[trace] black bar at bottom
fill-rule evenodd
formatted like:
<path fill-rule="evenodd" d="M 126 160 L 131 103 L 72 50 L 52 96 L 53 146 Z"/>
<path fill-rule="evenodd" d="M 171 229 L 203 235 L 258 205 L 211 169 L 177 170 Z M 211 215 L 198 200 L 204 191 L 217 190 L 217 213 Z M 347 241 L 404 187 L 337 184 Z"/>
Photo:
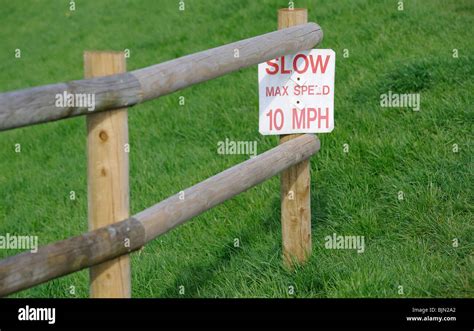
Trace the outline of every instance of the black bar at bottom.
<path fill-rule="evenodd" d="M 0 331 L 19 329 L 84 330 L 105 329 L 152 330 L 169 329 L 204 330 L 251 329 L 285 329 L 289 330 L 329 328 L 335 330 L 371 330 L 409 329 L 474 330 L 474 299 L 468 299 L 117 299 L 0 299 Z M 53 325 L 52 311 L 40 308 L 55 308 Z"/>

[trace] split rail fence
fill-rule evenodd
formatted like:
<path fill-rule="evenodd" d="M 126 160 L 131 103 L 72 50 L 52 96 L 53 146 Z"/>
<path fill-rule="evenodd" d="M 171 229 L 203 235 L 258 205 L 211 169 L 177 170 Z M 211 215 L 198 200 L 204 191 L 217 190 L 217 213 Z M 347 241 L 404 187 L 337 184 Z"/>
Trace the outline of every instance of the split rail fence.
<path fill-rule="evenodd" d="M 313 48 L 322 40 L 322 30 L 316 23 L 307 23 L 306 9 L 283 9 L 278 12 L 280 30 L 203 51 L 166 62 L 126 73 L 123 52 L 84 52 L 86 79 L 19 90 L 0 94 L 0 131 L 54 121 L 86 114 L 88 133 L 88 184 L 89 232 L 75 237 L 40 247 L 36 253 L 28 252 L 8 257 L 0 261 L 0 296 L 5 296 L 86 268 L 91 268 L 91 297 L 131 297 L 129 254 L 152 240 L 211 208 L 282 172 L 282 211 L 283 249 L 285 265 L 292 267 L 293 262 L 303 262 L 309 255 L 311 248 L 309 204 L 309 158 L 319 150 L 320 144 L 316 136 L 308 134 L 283 137 L 279 146 L 217 174 L 130 217 L 129 213 L 128 174 L 128 155 L 122 151 L 128 140 L 127 108 L 135 105 L 229 73 L 237 70 L 289 54 Z M 84 107 L 56 107 L 55 96 L 66 92 L 70 94 L 95 94 L 95 108 L 93 112 Z M 292 191 L 296 196 L 288 202 L 288 191 Z M 235 49 L 239 51 L 239 57 L 234 57 Z M 112 187 L 109 191 L 103 187 Z"/>

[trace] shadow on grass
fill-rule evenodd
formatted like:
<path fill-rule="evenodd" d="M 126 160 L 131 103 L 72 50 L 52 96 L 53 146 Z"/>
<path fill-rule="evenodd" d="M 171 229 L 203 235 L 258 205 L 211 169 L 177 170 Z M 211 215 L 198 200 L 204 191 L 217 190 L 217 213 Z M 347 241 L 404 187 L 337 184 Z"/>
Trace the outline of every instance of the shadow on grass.
<path fill-rule="evenodd" d="M 211 282 L 213 278 L 217 275 L 219 270 L 229 265 L 232 260 L 242 256 L 244 252 L 241 248 L 236 248 L 231 244 L 223 245 L 221 250 L 217 252 L 213 252 L 213 257 L 212 262 L 206 263 L 198 262 L 184 266 L 177 274 L 175 282 L 161 293 L 161 297 L 197 297 L 200 289 Z M 239 238 L 240 242 L 247 242 L 252 243 L 269 234 L 274 234 L 276 238 L 281 238 L 280 203 L 280 199 L 272 199 L 271 206 L 267 209 L 268 215 L 260 222 L 246 225 L 243 230 L 235 234 L 235 238 Z M 314 290 L 320 292 L 323 288 L 322 282 L 316 282 L 311 267 L 316 261 L 312 256 L 306 265 L 309 267 L 308 275 L 304 276 L 305 270 L 305 266 L 297 266 L 295 271 L 289 271 L 283 267 L 280 260 L 276 269 L 281 273 L 282 277 L 289 277 L 288 281 L 295 281 L 297 276 L 301 286 L 308 286 Z M 312 179 L 311 205 L 312 233 L 318 224 L 318 220 L 326 218 L 327 214 L 326 210 L 327 200 L 323 192 L 315 192 L 317 185 Z M 282 254 L 281 246 L 281 239 L 274 244 L 265 248 L 265 256 L 274 256 L 276 249 L 281 257 Z M 179 294 L 179 288 L 184 285 L 184 294 Z M 313 255 L 315 250 L 313 244 Z"/>
<path fill-rule="evenodd" d="M 182 297 L 186 298 L 199 296 L 199 289 L 205 285 L 217 274 L 217 270 L 229 264 L 231 260 L 243 254 L 243 251 L 240 247 L 235 247 L 231 244 L 225 244 L 219 252 L 212 252 L 214 256 L 211 263 L 206 263 L 198 262 L 184 266 L 177 274 L 175 282 L 161 293 L 161 297 L 170 297 L 168 298 Z M 240 242 L 250 242 L 255 239 L 264 232 L 266 227 L 262 227 L 261 231 L 255 231 L 255 227 L 250 224 L 237 234 L 234 237 L 239 238 Z M 184 286 L 184 294 L 179 294 L 180 286 Z"/>

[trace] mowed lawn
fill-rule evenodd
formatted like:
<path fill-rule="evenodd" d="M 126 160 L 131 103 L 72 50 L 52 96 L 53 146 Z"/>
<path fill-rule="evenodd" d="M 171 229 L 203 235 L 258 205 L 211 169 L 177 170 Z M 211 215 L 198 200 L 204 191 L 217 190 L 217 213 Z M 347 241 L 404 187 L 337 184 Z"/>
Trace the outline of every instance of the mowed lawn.
<path fill-rule="evenodd" d="M 472 0 L 405 0 L 403 11 L 398 10 L 398 1 L 339 0 L 297 1 L 296 6 L 309 8 L 309 20 L 319 23 L 325 32 L 321 48 L 332 48 L 337 53 L 336 70 L 335 128 L 332 133 L 319 135 L 323 146 L 311 162 L 312 176 L 311 190 L 313 251 L 309 262 L 290 273 L 282 267 L 279 180 L 278 176 L 207 212 L 147 245 L 141 252 L 132 255 L 133 297 L 474 297 L 473 152 L 473 47 L 472 38 L 474 7 Z M 69 11 L 69 1 L 26 0 L 22 1 L 0 0 L 0 92 L 83 78 L 83 50 L 129 50 L 128 71 L 277 29 L 277 9 L 288 5 L 288 1 L 239 1 L 185 0 L 185 11 L 178 11 L 178 1 L 152 0 L 76 0 L 76 11 Z M 131 211 L 132 215 L 249 157 L 242 155 L 218 155 L 217 143 L 226 139 L 258 142 L 259 154 L 277 145 L 277 137 L 258 134 L 257 66 L 253 66 L 135 107 L 129 110 Z M 0 132 L 0 234 L 37 235 L 42 246 L 87 231 L 86 131 L 84 117 Z M 11 296 L 14 297 L 89 297 L 87 269 Z M 380 107 L 380 95 L 389 91 L 396 93 L 421 93 L 421 110 Z M 332 234 L 365 236 L 365 251 L 325 249 L 325 237 Z M 0 258 L 16 254 L 16 250 L 0 250 Z M 179 96 L 185 96 L 185 106 L 179 106 Z M 15 49 L 21 49 L 21 58 L 15 58 Z M 21 144 L 21 153 L 15 152 L 15 144 Z M 75 191 L 76 199 L 70 200 L 70 191 Z M 241 247 L 233 247 L 237 237 Z"/>

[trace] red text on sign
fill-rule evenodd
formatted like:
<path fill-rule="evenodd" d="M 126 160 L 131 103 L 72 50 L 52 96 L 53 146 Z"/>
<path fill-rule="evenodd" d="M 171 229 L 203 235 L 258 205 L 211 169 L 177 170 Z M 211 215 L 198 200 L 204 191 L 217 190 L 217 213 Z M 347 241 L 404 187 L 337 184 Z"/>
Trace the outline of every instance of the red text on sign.
<path fill-rule="evenodd" d="M 288 86 L 280 86 L 282 87 L 276 86 L 278 87 L 266 87 L 266 96 L 288 96 Z"/>
<path fill-rule="evenodd" d="M 271 60 L 266 62 L 270 68 L 267 67 L 266 69 L 267 74 L 272 75 L 279 74 L 290 74 L 294 71 L 299 74 L 303 74 L 310 68 L 313 74 L 317 74 L 319 68 L 320 74 L 324 74 L 327 68 L 330 59 L 330 55 L 326 55 L 323 64 L 323 56 L 319 55 L 315 57 L 313 55 L 297 54 L 290 65 L 290 69 L 286 68 L 285 56 L 279 58 L 281 63 L 275 62 L 279 59 Z"/>
<path fill-rule="evenodd" d="M 284 114 L 282 110 L 283 109 L 278 108 L 274 110 L 276 111 L 274 113 L 272 108 L 266 115 L 269 119 L 269 123 L 270 129 L 269 127 L 270 132 L 274 128 L 278 131 L 279 129 L 280 131 L 284 124 Z"/>
<path fill-rule="evenodd" d="M 312 122 L 317 122 L 317 126 L 319 129 L 322 128 L 322 123 L 324 120 L 326 130 L 329 126 L 329 108 L 327 107 L 324 108 L 324 113 L 322 108 L 318 107 L 319 108 L 304 108 L 300 109 L 294 108 L 292 110 L 292 129 L 308 129 L 312 126 Z"/>
<path fill-rule="evenodd" d="M 316 85 L 296 85 L 293 92 L 295 96 L 304 95 L 312 96 L 317 95 L 329 95 L 330 91 L 330 87 L 328 85 L 324 85 L 320 87 Z"/>
<path fill-rule="evenodd" d="M 309 107 L 300 109 L 296 108 L 292 108 L 292 129 L 308 129 L 312 127 L 316 124 L 318 129 L 324 128 L 329 129 L 329 107 L 320 108 L 322 107 L 314 108 Z M 284 125 L 285 121 L 285 115 L 281 108 L 277 108 L 275 109 L 271 109 L 266 115 L 269 119 L 269 131 L 278 131 L 282 129 Z"/>

